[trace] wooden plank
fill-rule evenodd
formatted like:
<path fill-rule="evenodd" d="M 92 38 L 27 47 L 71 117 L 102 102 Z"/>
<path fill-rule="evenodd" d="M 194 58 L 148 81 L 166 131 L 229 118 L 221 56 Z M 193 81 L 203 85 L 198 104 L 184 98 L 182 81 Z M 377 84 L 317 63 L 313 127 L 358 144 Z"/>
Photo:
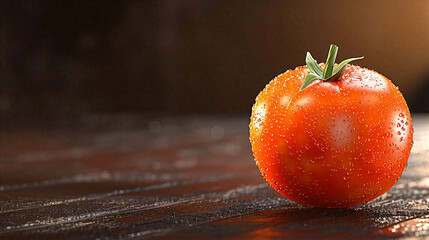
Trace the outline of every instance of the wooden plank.
<path fill-rule="evenodd" d="M 301 206 L 281 197 L 265 183 L 253 161 L 248 138 L 246 118 L 218 118 L 212 117 L 144 119 L 136 116 L 132 124 L 123 127 L 120 118 L 98 123 L 97 128 L 92 121 L 83 121 L 76 126 L 56 126 L 48 129 L 38 126 L 23 130 L 18 128 L 1 130 L 0 136 L 0 237 L 8 239 L 32 238 L 37 239 L 138 238 L 187 239 L 191 237 L 208 239 L 217 238 L 348 238 L 380 238 L 429 236 L 429 115 L 414 116 L 415 130 L 415 143 L 408 165 L 402 177 L 390 191 L 373 201 L 358 207 L 337 210 L 315 209 Z"/>

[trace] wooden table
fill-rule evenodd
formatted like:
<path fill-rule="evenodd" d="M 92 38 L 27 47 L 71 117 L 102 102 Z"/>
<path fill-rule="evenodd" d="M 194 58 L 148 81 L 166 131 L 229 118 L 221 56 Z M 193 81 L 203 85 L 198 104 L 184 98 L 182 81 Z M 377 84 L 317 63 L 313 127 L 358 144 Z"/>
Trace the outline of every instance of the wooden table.
<path fill-rule="evenodd" d="M 383 239 L 415 237 L 429 237 L 429 115 L 414 115 L 415 141 L 409 163 L 402 177 L 392 189 L 377 199 L 361 206 L 339 210 L 315 209 L 301 206 L 281 197 L 262 178 L 253 160 L 248 139 L 248 117 L 185 117 L 175 118 L 122 115 L 118 116 L 87 116 L 68 122 L 30 124 L 10 124 L 1 126 L 0 145 L 0 238 L 11 239 L 80 239 L 97 238 L 128 239 L 132 238 L 183 239 L 195 238 L 206 239 L 228 238 L 249 239 L 289 238 L 294 239 L 337 238 L 376 238 Z"/>

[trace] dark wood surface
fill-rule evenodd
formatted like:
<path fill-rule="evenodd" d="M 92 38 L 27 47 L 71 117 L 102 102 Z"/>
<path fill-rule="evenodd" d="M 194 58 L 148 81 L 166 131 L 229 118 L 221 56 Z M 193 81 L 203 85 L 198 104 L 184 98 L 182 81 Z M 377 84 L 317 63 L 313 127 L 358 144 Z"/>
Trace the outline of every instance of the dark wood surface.
<path fill-rule="evenodd" d="M 415 136 L 411 157 L 402 177 L 390 191 L 373 201 L 361 206 L 336 210 L 308 208 L 294 203 L 280 196 L 264 181 L 254 163 L 248 139 L 248 117 L 214 117 L 148 118 L 124 115 L 115 117 L 101 116 L 90 116 L 68 123 L 24 125 L 20 127 L 12 125 L 2 126 L 0 136 L 0 238 L 11 239 L 82 239 L 95 238 L 130 239 L 134 238 L 179 239 L 199 238 L 204 239 L 230 238 L 235 239 L 264 239 L 289 238 L 293 239 L 340 238 L 378 239 L 429 237 L 429 115 L 413 115 Z"/>

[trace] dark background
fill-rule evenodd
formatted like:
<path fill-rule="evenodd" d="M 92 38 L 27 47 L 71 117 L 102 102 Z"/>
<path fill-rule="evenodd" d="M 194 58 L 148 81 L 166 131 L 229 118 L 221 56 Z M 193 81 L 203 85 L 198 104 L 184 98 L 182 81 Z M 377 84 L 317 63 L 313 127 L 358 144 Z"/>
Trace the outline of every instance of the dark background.
<path fill-rule="evenodd" d="M 1 5 L 1 62 L 0 113 L 3 119 L 47 117 L 65 117 L 91 113 L 143 113 L 152 112 L 172 114 L 249 114 L 255 97 L 272 78 L 288 69 L 303 65 L 306 51 L 310 51 L 319 62 L 325 60 L 330 42 L 340 46 L 337 61 L 350 57 L 365 56 L 358 64 L 376 70 L 391 79 L 402 91 L 412 112 L 429 111 L 429 1 L 422 0 L 406 1 L 399 0 L 329 1 L 268 1 L 174 0 L 140 1 L 27 1 L 2 0 Z"/>

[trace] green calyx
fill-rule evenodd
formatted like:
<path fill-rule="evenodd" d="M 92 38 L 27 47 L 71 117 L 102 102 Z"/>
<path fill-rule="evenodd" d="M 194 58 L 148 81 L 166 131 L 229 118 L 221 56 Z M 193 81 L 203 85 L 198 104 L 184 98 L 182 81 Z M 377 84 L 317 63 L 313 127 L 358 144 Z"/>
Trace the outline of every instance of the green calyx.
<path fill-rule="evenodd" d="M 306 57 L 306 62 L 308 69 L 309 67 L 310 72 L 305 78 L 300 90 L 302 90 L 315 80 L 328 81 L 336 81 L 344 74 L 347 64 L 353 61 L 362 59 L 365 57 L 350 58 L 343 61 L 334 68 L 335 61 L 337 54 L 338 50 L 338 46 L 331 44 L 330 48 L 324 69 L 322 70 L 319 66 L 316 61 L 308 51 Z"/>

